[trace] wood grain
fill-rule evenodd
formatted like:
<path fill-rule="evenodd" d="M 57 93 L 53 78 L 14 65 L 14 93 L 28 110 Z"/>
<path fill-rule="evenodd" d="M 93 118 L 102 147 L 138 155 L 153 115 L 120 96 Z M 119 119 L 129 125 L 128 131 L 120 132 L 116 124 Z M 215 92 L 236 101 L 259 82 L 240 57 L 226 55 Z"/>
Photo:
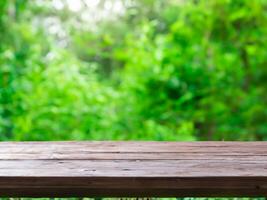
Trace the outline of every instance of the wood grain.
<path fill-rule="evenodd" d="M 267 196 L 267 142 L 1 142 L 0 147 L 0 196 L 19 197 L 111 197 L 198 197 L 257 196 Z"/>

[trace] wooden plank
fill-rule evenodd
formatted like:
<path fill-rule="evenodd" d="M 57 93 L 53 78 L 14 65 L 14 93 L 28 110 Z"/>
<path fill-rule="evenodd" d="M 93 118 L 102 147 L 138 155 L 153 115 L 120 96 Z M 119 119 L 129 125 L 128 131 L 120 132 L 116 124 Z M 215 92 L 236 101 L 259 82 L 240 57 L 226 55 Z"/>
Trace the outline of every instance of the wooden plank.
<path fill-rule="evenodd" d="M 63 177 L 66 175 L 69 177 L 129 177 L 176 177 L 180 178 L 187 177 L 215 177 L 220 176 L 243 177 L 256 177 L 267 173 L 267 161 L 241 161 L 237 160 L 227 161 L 222 160 L 218 161 L 196 160 L 198 161 L 186 160 L 164 160 L 164 162 L 156 160 L 141 160 L 137 161 L 117 160 L 112 160 L 104 161 L 98 160 L 94 161 L 88 160 L 22 160 L 19 161 L 15 160 L 4 161 L 4 160 L 0 162 L 0 177 L 10 176 L 10 174 L 17 177 L 24 176 L 35 177 L 58 176 Z"/>
<path fill-rule="evenodd" d="M 267 142 L 18 142 L 1 142 L 0 147 L 0 196 L 21 197 L 75 197 L 79 196 L 100 197 L 145 197 L 149 196 L 158 197 L 181 197 L 188 196 L 192 197 L 225 196 L 267 196 Z"/>
<path fill-rule="evenodd" d="M 217 154 L 209 155 L 201 153 L 165 153 L 167 152 L 161 153 L 160 152 L 154 153 L 114 153 L 110 152 L 104 153 L 96 153 L 92 152 L 86 153 L 81 153 L 77 152 L 71 153 L 51 153 L 47 154 L 43 153 L 34 154 L 28 153 L 12 153 L 0 154 L 0 159 L 7 160 L 35 160 L 38 156 L 38 160 L 47 160 L 51 159 L 58 160 L 86 160 L 84 159 L 93 160 L 150 160 L 211 160 L 209 159 L 216 160 L 237 160 L 235 159 L 242 160 L 251 160 L 249 159 L 255 160 L 255 158 L 260 159 L 265 159 L 267 155 L 250 155 L 252 154 L 244 155 L 240 155 L 228 153 Z"/>
<path fill-rule="evenodd" d="M 20 142 L 18 146 L 16 142 L 0 142 L 0 153 L 15 152 L 21 152 L 19 151 L 28 152 L 45 152 L 49 151 L 72 152 L 79 151 L 79 153 L 88 152 L 125 152 L 123 153 L 132 152 L 142 152 L 140 153 L 148 152 L 146 153 L 153 152 L 153 153 L 160 152 L 164 152 L 197 153 L 219 153 L 223 152 L 232 153 L 242 153 L 251 154 L 260 152 L 267 154 L 266 143 L 264 142 L 177 142 L 122 142 L 110 142 L 105 141 L 101 142 Z M 248 148 L 254 151 L 248 153 L 247 148 Z"/>

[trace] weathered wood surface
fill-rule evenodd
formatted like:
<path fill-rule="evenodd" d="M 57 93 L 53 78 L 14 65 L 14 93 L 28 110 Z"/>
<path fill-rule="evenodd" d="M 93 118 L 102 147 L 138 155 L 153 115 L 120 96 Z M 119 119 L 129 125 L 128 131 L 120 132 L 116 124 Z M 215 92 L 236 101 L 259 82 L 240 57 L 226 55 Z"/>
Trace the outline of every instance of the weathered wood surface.
<path fill-rule="evenodd" d="M 267 196 L 267 142 L 140 142 L 24 142 L 20 143 L 10 142 L 1 142 L 0 147 L 0 196 L 19 197 L 73 197 L 77 196 L 102 197 L 146 197 L 150 196 L 157 197 L 180 197 L 187 196 L 191 197 L 226 196 Z"/>

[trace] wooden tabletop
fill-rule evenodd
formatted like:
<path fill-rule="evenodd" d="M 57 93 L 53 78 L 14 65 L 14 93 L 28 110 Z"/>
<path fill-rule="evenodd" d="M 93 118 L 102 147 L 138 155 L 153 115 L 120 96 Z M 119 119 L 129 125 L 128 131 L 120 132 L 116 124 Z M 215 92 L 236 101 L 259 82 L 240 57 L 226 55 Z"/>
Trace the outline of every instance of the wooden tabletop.
<path fill-rule="evenodd" d="M 11 142 L 1 142 L 0 147 L 0 196 L 18 197 L 74 197 L 78 196 L 97 197 L 187 197 L 252 196 L 267 196 L 267 142 L 23 142 L 19 143 Z"/>

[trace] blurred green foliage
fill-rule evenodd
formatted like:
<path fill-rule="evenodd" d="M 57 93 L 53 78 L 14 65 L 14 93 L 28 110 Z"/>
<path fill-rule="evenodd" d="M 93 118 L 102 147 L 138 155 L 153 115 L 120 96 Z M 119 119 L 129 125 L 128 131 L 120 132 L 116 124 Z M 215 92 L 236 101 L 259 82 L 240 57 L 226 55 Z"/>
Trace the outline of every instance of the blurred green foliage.
<path fill-rule="evenodd" d="M 108 13 L 108 16 L 89 21 L 84 19 L 90 1 L 79 1 L 81 6 L 79 11 L 73 11 L 67 1 L 62 0 L 50 1 L 0 0 L 0 140 L 183 140 L 267 140 L 267 0 L 261 0 L 165 0 L 127 0 L 122 1 L 100 0 L 94 9 L 99 9 L 105 14 L 108 6 L 115 8 L 119 6 L 119 12 Z"/>

